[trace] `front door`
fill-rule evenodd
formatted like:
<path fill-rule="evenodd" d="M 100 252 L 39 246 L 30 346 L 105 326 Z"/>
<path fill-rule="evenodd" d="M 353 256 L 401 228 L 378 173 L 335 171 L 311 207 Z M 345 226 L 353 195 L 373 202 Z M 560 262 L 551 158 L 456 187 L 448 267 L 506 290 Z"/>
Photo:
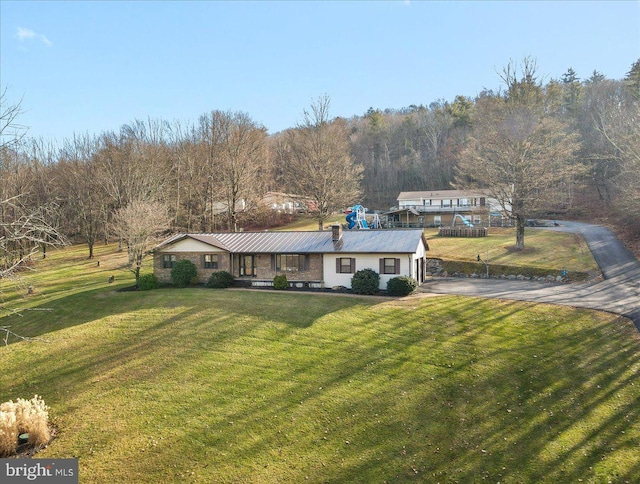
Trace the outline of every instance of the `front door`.
<path fill-rule="evenodd" d="M 239 271 L 240 276 L 255 277 L 256 275 L 256 269 L 254 261 L 255 257 L 251 255 L 244 254 L 240 256 L 240 273 Z"/>

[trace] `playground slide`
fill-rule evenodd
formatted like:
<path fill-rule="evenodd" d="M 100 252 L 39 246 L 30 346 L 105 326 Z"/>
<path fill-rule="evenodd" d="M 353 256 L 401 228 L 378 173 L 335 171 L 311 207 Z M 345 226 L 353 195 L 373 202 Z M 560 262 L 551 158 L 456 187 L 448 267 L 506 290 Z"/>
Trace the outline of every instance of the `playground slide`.
<path fill-rule="evenodd" d="M 463 222 L 463 224 L 469 227 L 474 227 L 474 225 L 467 219 L 458 214 L 456 214 L 453 219 L 452 224 L 453 225 L 455 225 L 456 220 L 459 219 Z"/>
<path fill-rule="evenodd" d="M 352 210 L 353 211 L 346 216 L 347 225 L 348 229 L 358 228 L 359 229 L 369 229 L 365 216 L 366 209 L 360 205 L 355 205 Z"/>
<path fill-rule="evenodd" d="M 352 229 L 356 226 L 356 222 L 357 214 L 354 210 L 346 216 L 347 225 L 348 229 Z"/>

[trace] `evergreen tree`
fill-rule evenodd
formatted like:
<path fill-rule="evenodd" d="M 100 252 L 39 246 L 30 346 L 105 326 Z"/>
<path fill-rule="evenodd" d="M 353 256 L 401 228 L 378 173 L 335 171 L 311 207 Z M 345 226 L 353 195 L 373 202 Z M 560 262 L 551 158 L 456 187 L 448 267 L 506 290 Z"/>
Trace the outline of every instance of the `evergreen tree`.
<path fill-rule="evenodd" d="M 640 99 L 640 59 L 638 59 L 632 66 L 630 70 L 624 80 L 627 87 L 635 98 Z"/>
<path fill-rule="evenodd" d="M 587 84 L 592 84 L 604 81 L 606 78 L 603 74 L 598 71 L 594 69 L 594 70 L 591 76 L 584 82 Z"/>
<path fill-rule="evenodd" d="M 576 73 L 570 66 L 566 73 L 562 77 L 562 81 L 564 89 L 563 104 L 563 112 L 567 114 L 574 115 L 578 107 L 578 102 L 582 92 L 582 86 Z"/>

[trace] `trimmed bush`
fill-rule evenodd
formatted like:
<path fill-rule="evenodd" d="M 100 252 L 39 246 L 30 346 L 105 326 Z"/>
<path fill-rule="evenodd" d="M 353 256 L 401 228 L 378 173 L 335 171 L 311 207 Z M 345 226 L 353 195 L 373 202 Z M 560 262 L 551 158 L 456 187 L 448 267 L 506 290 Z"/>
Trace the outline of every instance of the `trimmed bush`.
<path fill-rule="evenodd" d="M 208 280 L 207 286 L 211 288 L 226 288 L 232 286 L 234 279 L 233 275 L 228 272 L 224 271 L 218 271 L 212 273 Z"/>
<path fill-rule="evenodd" d="M 398 276 L 400 277 L 395 277 L 389 280 L 387 284 L 387 293 L 392 296 L 405 296 L 410 294 L 415 291 L 418 285 L 417 281 L 411 277 L 403 276 Z"/>
<path fill-rule="evenodd" d="M 278 290 L 284 290 L 289 288 L 289 284 L 286 275 L 282 274 L 280 275 L 276 275 L 273 280 L 273 287 Z"/>
<path fill-rule="evenodd" d="M 155 274 L 150 274 L 144 274 L 140 276 L 138 284 L 138 289 L 142 291 L 146 290 L 159 289 L 159 282 Z"/>
<path fill-rule="evenodd" d="M 187 259 L 184 259 L 177 262 L 175 266 L 171 270 L 171 278 L 174 285 L 180 288 L 188 287 L 196 277 L 197 280 L 197 271 L 196 267 L 192 262 Z"/>
<path fill-rule="evenodd" d="M 370 295 L 376 294 L 379 290 L 380 275 L 372 269 L 363 269 L 356 272 L 351 280 L 351 288 L 353 292 L 357 294 Z"/>

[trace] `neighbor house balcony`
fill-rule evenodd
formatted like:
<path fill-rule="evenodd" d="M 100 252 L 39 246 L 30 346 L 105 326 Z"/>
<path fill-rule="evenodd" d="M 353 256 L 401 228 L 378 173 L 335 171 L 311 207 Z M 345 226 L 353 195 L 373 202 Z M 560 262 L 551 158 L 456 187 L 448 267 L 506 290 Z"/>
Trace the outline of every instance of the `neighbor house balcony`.
<path fill-rule="evenodd" d="M 482 210 L 486 209 L 486 206 L 478 205 L 446 205 L 442 206 L 438 205 L 402 205 L 398 208 L 401 210 L 406 209 L 412 209 L 419 213 L 458 213 L 471 212 L 475 210 L 481 209 Z"/>

